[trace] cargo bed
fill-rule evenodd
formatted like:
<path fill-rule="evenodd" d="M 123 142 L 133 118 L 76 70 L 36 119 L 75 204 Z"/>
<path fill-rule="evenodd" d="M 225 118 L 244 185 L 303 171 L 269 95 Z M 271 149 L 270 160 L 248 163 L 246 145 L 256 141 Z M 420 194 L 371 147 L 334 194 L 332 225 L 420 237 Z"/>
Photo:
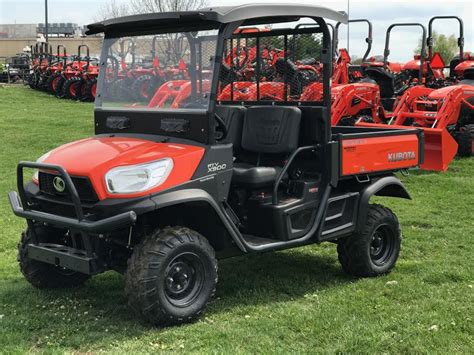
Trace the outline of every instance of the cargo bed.
<path fill-rule="evenodd" d="M 333 140 L 338 142 L 339 150 L 339 178 L 357 175 L 365 175 L 390 172 L 417 167 L 424 163 L 424 138 L 423 131 L 419 129 L 382 128 L 368 127 L 346 127 L 338 126 L 332 128 L 332 136 Z"/>

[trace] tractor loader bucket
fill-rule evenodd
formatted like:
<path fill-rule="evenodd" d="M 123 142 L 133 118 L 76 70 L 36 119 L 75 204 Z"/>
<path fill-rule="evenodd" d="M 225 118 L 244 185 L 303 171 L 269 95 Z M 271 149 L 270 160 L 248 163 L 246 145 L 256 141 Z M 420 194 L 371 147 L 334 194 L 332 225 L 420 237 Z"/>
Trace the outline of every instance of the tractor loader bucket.
<path fill-rule="evenodd" d="M 446 129 L 428 128 L 424 128 L 425 143 L 424 148 L 424 162 L 421 166 L 421 169 L 435 171 L 446 171 L 449 165 L 456 155 L 458 148 L 458 144 L 452 136 Z"/>
<path fill-rule="evenodd" d="M 458 144 L 449 132 L 445 129 L 412 127 L 422 129 L 424 133 L 424 163 L 419 167 L 423 170 L 436 171 L 445 171 L 448 169 L 449 165 L 456 155 L 458 148 Z M 410 126 L 380 124 L 364 122 L 357 122 L 356 126 L 374 127 L 383 128 L 397 128 L 406 129 Z"/>

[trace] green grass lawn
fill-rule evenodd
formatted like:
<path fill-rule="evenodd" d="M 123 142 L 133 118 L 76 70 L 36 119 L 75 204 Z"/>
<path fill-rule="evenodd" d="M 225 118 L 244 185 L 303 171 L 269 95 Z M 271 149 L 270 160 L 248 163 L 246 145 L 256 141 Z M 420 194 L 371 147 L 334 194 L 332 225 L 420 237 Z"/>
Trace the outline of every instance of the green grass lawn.
<path fill-rule="evenodd" d="M 472 353 L 474 346 L 474 212 L 474 159 L 457 159 L 446 174 L 416 172 L 402 178 L 413 197 L 412 201 L 393 199 L 377 199 L 394 210 L 401 222 L 404 239 L 400 259 L 394 271 L 388 276 L 368 279 L 356 279 L 345 275 L 339 265 L 334 244 L 317 245 L 281 252 L 235 258 L 221 262 L 217 295 L 204 317 L 194 324 L 160 329 L 152 327 L 135 318 L 127 308 L 123 292 L 124 282 L 122 276 L 112 272 L 94 277 L 83 288 L 71 290 L 38 291 L 25 281 L 19 271 L 16 259 L 16 246 L 26 222 L 12 215 L 6 193 L 16 187 L 16 165 L 19 160 L 34 160 L 47 151 L 61 144 L 91 135 L 93 131 L 93 105 L 60 100 L 22 87 L 0 87 L 0 231 L 0 353 L 47 352 L 154 352 L 158 351 L 215 352 L 270 352 L 287 353 L 291 352 Z"/>

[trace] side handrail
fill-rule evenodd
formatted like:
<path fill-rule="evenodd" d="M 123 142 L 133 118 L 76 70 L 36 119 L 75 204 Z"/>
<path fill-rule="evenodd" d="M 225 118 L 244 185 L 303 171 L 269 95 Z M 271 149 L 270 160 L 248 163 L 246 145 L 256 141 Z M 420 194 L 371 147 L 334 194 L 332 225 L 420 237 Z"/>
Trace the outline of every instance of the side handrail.
<path fill-rule="evenodd" d="M 314 150 L 320 149 L 321 146 L 319 144 L 317 145 L 305 146 L 297 148 L 290 156 L 287 161 L 277 178 L 273 187 L 272 205 L 273 204 L 274 205 L 278 204 L 278 189 L 281 182 L 281 181 L 294 160 L 298 154 L 305 151 Z"/>

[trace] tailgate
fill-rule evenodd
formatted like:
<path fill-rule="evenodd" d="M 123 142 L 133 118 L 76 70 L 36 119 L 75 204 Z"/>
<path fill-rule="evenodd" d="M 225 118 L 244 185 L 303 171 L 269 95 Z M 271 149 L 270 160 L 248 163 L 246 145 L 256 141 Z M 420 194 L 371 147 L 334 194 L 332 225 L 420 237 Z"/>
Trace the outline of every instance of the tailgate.
<path fill-rule="evenodd" d="M 423 148 L 424 141 L 422 131 L 417 129 L 394 129 L 360 128 L 352 127 L 352 130 L 348 128 L 344 128 L 345 133 L 338 133 L 340 149 L 340 175 L 345 176 L 392 171 L 416 167 L 422 164 L 424 159 Z"/>

